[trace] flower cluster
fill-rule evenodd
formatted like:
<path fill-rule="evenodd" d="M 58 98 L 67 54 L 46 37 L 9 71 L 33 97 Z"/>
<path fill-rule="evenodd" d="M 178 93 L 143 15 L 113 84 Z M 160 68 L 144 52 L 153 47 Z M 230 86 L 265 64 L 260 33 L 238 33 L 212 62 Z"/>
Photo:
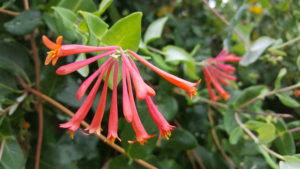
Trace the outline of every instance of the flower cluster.
<path fill-rule="evenodd" d="M 104 51 L 101 54 L 84 60 L 75 62 L 60 67 L 55 71 L 59 75 L 67 75 L 89 64 L 107 56 L 111 56 L 91 75 L 83 82 L 76 93 L 76 97 L 78 100 L 82 99 L 90 85 L 95 81 L 93 86 L 83 103 L 69 122 L 59 125 L 63 128 L 68 128 L 71 133 L 73 133 L 80 127 L 80 123 L 84 120 L 91 108 L 99 88 L 103 79 L 105 78 L 97 109 L 90 125 L 87 129 L 90 133 L 100 133 L 102 129 L 101 125 L 104 114 L 106 103 L 108 87 L 108 81 L 111 74 L 113 78 L 112 97 L 108 125 L 108 131 L 107 138 L 110 142 L 114 142 L 116 138 L 119 139 L 117 130 L 118 130 L 117 86 L 119 69 L 122 73 L 122 106 L 125 119 L 132 124 L 136 137 L 136 141 L 129 141 L 130 143 L 137 142 L 142 144 L 154 135 L 149 135 L 145 129 L 139 117 L 135 103 L 135 98 L 133 92 L 134 88 L 137 100 L 145 100 L 152 118 L 158 127 L 160 132 L 159 137 L 163 136 L 164 138 L 168 139 L 172 131 L 175 127 L 169 124 L 153 102 L 152 97 L 156 95 L 155 90 L 145 83 L 133 59 L 134 58 L 151 69 L 159 75 L 171 83 L 183 89 L 191 96 L 196 95 L 197 91 L 196 86 L 200 81 L 192 83 L 177 77 L 162 70 L 156 67 L 134 52 L 130 50 L 123 50 L 119 46 L 100 47 L 77 45 L 62 45 L 62 36 L 58 37 L 55 44 L 45 36 L 43 36 L 43 42 L 51 51 L 49 52 L 45 62 L 47 66 L 52 60 L 52 64 L 55 65 L 59 57 L 75 54 L 90 52 L 95 52 Z M 121 65 L 121 70 L 118 66 Z"/>
<path fill-rule="evenodd" d="M 204 60 L 205 64 L 205 66 L 203 66 L 203 71 L 205 78 L 207 88 L 212 101 L 215 101 L 220 99 L 220 97 L 224 99 L 224 100 L 228 100 L 230 98 L 230 94 L 225 90 L 224 89 L 221 84 L 226 85 L 230 85 L 230 82 L 227 80 L 231 80 L 235 81 L 237 78 L 233 75 L 236 69 L 232 66 L 224 63 L 225 62 L 237 62 L 241 60 L 241 58 L 236 56 L 233 54 L 229 53 L 224 49 L 214 58 L 212 58 Z M 219 96 L 217 96 L 212 88 L 212 84 L 214 88 L 217 92 L 218 92 Z"/>

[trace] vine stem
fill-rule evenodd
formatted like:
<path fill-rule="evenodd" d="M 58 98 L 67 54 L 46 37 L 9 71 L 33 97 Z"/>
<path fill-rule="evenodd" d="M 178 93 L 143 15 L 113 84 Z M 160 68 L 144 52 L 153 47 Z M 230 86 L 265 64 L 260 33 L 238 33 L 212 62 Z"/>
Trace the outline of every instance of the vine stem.
<path fill-rule="evenodd" d="M 258 100 L 264 99 L 266 97 L 274 95 L 280 93 L 295 89 L 300 87 L 300 83 L 296 83 L 298 84 L 293 85 L 283 88 L 274 90 L 258 96 L 250 100 L 239 107 L 240 109 L 241 107 L 241 109 L 246 107 L 252 104 Z"/>
<path fill-rule="evenodd" d="M 242 123 L 240 118 L 237 112 L 235 114 L 235 119 L 239 126 L 253 139 L 255 143 L 259 145 L 259 146 L 270 154 L 277 158 L 281 160 L 284 160 L 284 157 L 281 155 L 270 149 L 265 145 L 259 142 L 259 140 L 246 126 Z"/>
<path fill-rule="evenodd" d="M 18 78 L 19 82 L 21 85 L 23 87 L 29 92 L 33 94 L 47 102 L 51 104 L 63 112 L 67 115 L 71 117 L 74 116 L 74 113 L 70 110 L 58 102 L 51 98 L 45 95 L 39 91 L 34 89 L 30 87 L 22 80 Z M 101 134 L 94 133 L 98 138 L 111 147 L 122 154 L 123 154 L 129 157 L 129 156 L 123 148 L 114 143 L 110 143 L 107 139 L 106 137 Z M 143 160 L 139 159 L 133 159 L 135 162 L 144 167 L 150 169 L 156 169 L 158 168 L 149 163 Z M 81 125 L 84 127 L 88 127 L 89 125 L 87 122 L 83 121 L 82 120 Z"/>
<path fill-rule="evenodd" d="M 211 133 L 216 146 L 217 146 L 217 148 L 221 153 L 221 154 L 230 166 L 234 168 L 238 168 L 238 167 L 231 158 L 227 155 L 222 147 L 218 137 L 217 134 L 215 127 L 214 129 L 215 123 L 213 117 L 213 112 L 210 107 L 208 111 L 208 117 L 210 124 L 212 128 L 211 129 Z"/>
<path fill-rule="evenodd" d="M 20 13 L 8 10 L 4 9 L 0 9 L 0 13 L 2 13 L 13 16 L 18 16 Z"/>
<path fill-rule="evenodd" d="M 211 10 L 214 15 L 216 15 L 221 21 L 227 25 L 230 25 L 229 21 L 220 13 L 216 10 L 215 9 L 210 7 L 208 1 L 206 0 L 202 0 L 203 2 L 209 10 Z M 247 49 L 250 49 L 250 45 L 248 40 L 235 28 L 233 28 L 233 30 L 245 44 Z"/>
<path fill-rule="evenodd" d="M 276 46 L 272 48 L 270 48 L 270 50 L 275 49 L 279 49 L 284 48 L 290 45 L 298 42 L 299 40 L 300 42 L 300 36 L 297 37 L 286 42 L 280 45 Z"/>
<path fill-rule="evenodd" d="M 36 99 L 35 108 L 38 113 L 38 135 L 36 148 L 35 163 L 35 169 L 39 169 L 40 163 L 41 152 L 43 139 L 44 121 L 44 111 L 43 104 L 41 101 L 37 96 Z M 38 53 L 38 49 L 35 40 L 34 33 L 33 33 L 29 35 L 30 43 L 32 51 L 33 58 L 35 67 L 35 86 L 38 92 L 39 91 L 41 90 L 40 83 L 40 61 Z M 25 11 L 30 9 L 28 0 L 24 0 L 23 2 Z"/>

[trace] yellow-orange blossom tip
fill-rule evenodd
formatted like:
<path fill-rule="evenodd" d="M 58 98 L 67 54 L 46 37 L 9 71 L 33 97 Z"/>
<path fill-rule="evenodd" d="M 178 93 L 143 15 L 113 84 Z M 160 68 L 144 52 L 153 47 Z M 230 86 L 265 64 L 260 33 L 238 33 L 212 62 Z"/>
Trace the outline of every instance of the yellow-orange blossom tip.
<path fill-rule="evenodd" d="M 191 88 L 187 90 L 187 92 L 192 100 L 192 97 L 197 95 L 197 90 L 196 86 L 201 83 L 202 80 L 201 79 L 199 80 L 198 81 L 194 83 L 193 87 L 191 87 Z"/>
<path fill-rule="evenodd" d="M 47 65 L 52 61 L 52 65 L 55 65 L 57 63 L 59 56 L 59 52 L 62 44 L 63 38 L 63 36 L 59 36 L 56 40 L 56 43 L 52 42 L 47 36 L 43 35 L 42 38 L 43 44 L 51 51 L 47 52 L 47 56 L 45 61 L 44 64 Z"/>

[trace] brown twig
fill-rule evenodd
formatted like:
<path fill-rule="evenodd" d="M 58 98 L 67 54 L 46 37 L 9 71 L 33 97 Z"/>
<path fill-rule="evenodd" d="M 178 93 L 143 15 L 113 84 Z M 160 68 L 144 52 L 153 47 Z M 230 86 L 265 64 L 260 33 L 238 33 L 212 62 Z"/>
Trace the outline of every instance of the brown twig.
<path fill-rule="evenodd" d="M 74 116 L 74 113 L 70 110 L 65 107 L 64 106 L 53 99 L 32 88 L 29 87 L 25 82 L 20 79 L 18 79 L 20 84 L 29 92 L 44 100 L 59 109 L 66 114 L 71 117 Z M 123 148 L 114 143 L 110 143 L 107 139 L 106 137 L 101 134 L 99 134 L 95 133 L 96 136 L 105 143 L 114 149 L 127 156 L 129 156 L 128 155 Z M 133 159 L 135 162 L 146 168 L 151 169 L 156 169 L 158 168 L 154 166 L 143 160 L 139 159 Z M 90 125 L 86 122 L 84 121 L 80 123 L 83 127 L 87 127 Z"/>
<path fill-rule="evenodd" d="M 221 21 L 227 25 L 230 25 L 229 21 L 221 14 L 216 10 L 215 9 L 210 7 L 208 2 L 207 0 L 203 0 L 203 1 L 207 8 L 211 10 Z M 245 44 L 246 48 L 249 49 L 250 47 L 249 41 L 236 29 L 234 27 L 233 30 L 240 38 Z"/>
<path fill-rule="evenodd" d="M 186 152 L 187 156 L 192 165 L 192 167 L 193 169 L 197 169 L 197 167 L 192 157 L 192 154 L 190 150 L 189 150 L 187 151 Z"/>
<path fill-rule="evenodd" d="M 35 165 L 35 169 L 39 169 L 41 152 L 42 146 L 43 137 L 44 123 L 44 117 L 43 104 L 39 98 L 37 96 L 35 106 L 36 110 L 38 113 L 38 139 L 36 147 Z M 37 46 L 35 40 L 34 33 L 30 35 L 30 41 L 32 52 L 35 68 L 35 86 L 38 92 L 39 91 L 41 90 L 40 85 L 40 60 L 39 58 Z M 26 10 L 29 10 L 29 4 L 28 0 L 24 0 L 23 2 L 25 11 Z"/>
<path fill-rule="evenodd" d="M 274 113 L 260 113 L 247 111 L 241 110 L 240 110 L 237 112 L 241 112 L 249 114 L 264 116 L 270 116 L 282 118 L 294 118 L 294 116 L 289 114 Z"/>
<path fill-rule="evenodd" d="M 203 162 L 199 155 L 197 154 L 196 150 L 191 150 L 192 153 L 197 162 L 201 168 L 202 169 L 206 169 L 206 167 Z"/>
<path fill-rule="evenodd" d="M 277 158 L 281 160 L 284 160 L 284 157 L 281 155 L 268 148 L 267 146 L 261 143 L 260 142 L 258 138 L 242 123 L 240 118 L 238 114 L 239 113 L 235 113 L 235 119 L 238 124 L 250 137 L 251 138 L 253 139 L 255 143 L 270 154 Z"/>
<path fill-rule="evenodd" d="M 4 9 L 0 9 L 0 13 L 4 13 L 5 14 L 14 16 L 18 16 L 20 13 L 8 10 Z"/>
<path fill-rule="evenodd" d="M 208 117 L 210 124 L 212 128 L 211 129 L 211 133 L 213 137 L 213 139 L 217 148 L 221 153 L 221 154 L 228 163 L 228 164 L 234 168 L 237 168 L 237 166 L 230 157 L 226 154 L 221 145 L 219 139 L 217 135 L 216 129 L 214 127 L 215 125 L 213 117 L 213 112 L 209 107 L 208 113 Z"/>
<path fill-rule="evenodd" d="M 11 105 L 7 107 L 2 111 L 0 112 L 0 116 L 5 114 L 10 111 L 11 108 L 14 107 L 14 104 Z"/>

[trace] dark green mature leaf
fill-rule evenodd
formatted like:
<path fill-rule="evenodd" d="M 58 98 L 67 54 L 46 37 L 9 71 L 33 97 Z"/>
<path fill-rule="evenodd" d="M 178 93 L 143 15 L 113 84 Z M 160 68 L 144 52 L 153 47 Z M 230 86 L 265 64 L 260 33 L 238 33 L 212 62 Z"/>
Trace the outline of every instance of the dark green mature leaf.
<path fill-rule="evenodd" d="M 294 99 L 287 95 L 283 94 L 276 94 L 276 95 L 283 104 L 288 107 L 295 108 L 300 107 L 300 104 Z"/>
<path fill-rule="evenodd" d="M 61 0 L 57 6 L 59 7 L 66 8 L 74 12 L 78 11 L 79 10 L 87 11 L 89 12 L 93 12 L 97 10 L 97 8 L 95 2 L 92 0 Z"/>
<path fill-rule="evenodd" d="M 66 39 L 73 41 L 77 39 L 77 33 L 74 31 L 75 29 L 77 18 L 76 14 L 72 11 L 68 9 L 60 7 L 52 7 L 54 10 L 56 18 L 55 23 L 56 21 L 56 27 L 59 35 L 63 35 Z"/>
<path fill-rule="evenodd" d="M 125 51 L 125 49 L 129 49 L 137 52 L 141 36 L 141 25 L 142 13 L 140 12 L 135 12 L 121 19 L 117 22 L 103 35 L 102 39 L 102 43 L 106 45 L 114 45 L 122 47 Z"/>
<path fill-rule="evenodd" d="M 264 86 L 262 85 L 258 85 L 256 86 L 252 86 L 247 88 L 242 91 L 242 92 L 238 97 L 235 102 L 236 107 L 237 106 L 240 106 L 244 104 L 248 101 L 258 96 L 263 93 L 263 92 L 267 90 L 268 89 Z"/>
<path fill-rule="evenodd" d="M 123 155 L 120 155 L 116 157 L 111 160 L 109 164 L 108 169 L 121 169 L 119 168 L 126 169 L 140 169 L 144 168 L 140 166 L 135 163 L 134 163 L 127 157 Z"/>
<path fill-rule="evenodd" d="M 13 34 L 18 35 L 24 35 L 33 32 L 33 30 L 37 27 L 42 23 L 42 19 L 40 11 L 36 10 L 28 10 L 23 12 L 10 21 L 5 23 L 4 26 L 6 30 L 7 31 Z"/>
<path fill-rule="evenodd" d="M 2 156 L 1 155 L 0 163 L 4 168 L 5 169 L 23 169 L 25 165 L 26 160 L 23 152 L 18 142 L 15 137 L 11 137 L 13 138 L 9 138 L 1 140 L 1 148 L 3 148 Z"/>
<path fill-rule="evenodd" d="M 283 155 L 291 155 L 295 153 L 296 151 L 296 147 L 294 141 L 293 135 L 292 134 L 288 132 L 288 129 L 285 123 L 282 119 L 278 119 L 276 124 L 275 124 L 277 131 L 279 134 L 279 135 L 275 140 L 274 142 L 278 152 Z"/>
<path fill-rule="evenodd" d="M 168 19 L 168 17 L 165 17 L 158 19 L 152 22 L 147 29 L 144 36 L 144 40 L 145 44 L 149 44 L 148 43 L 161 37 L 162 32 L 165 24 Z"/>
<path fill-rule="evenodd" d="M 97 16 L 101 16 L 111 4 L 112 4 L 113 0 L 102 0 L 99 6 L 99 8 L 97 12 L 95 13 Z"/>
<path fill-rule="evenodd" d="M 261 37 L 255 41 L 252 45 L 249 51 L 244 55 L 242 60 L 240 62 L 241 65 L 246 66 L 247 66 L 252 63 L 256 61 L 267 48 L 268 47 L 274 42 L 274 40 L 268 37 Z"/>
<path fill-rule="evenodd" d="M 167 148 L 179 150 L 186 150 L 191 149 L 197 146 L 198 144 L 196 138 L 188 131 L 184 129 L 180 128 L 176 128 L 172 133 L 172 135 L 169 140 L 163 140 L 162 142 L 162 146 Z"/>
<path fill-rule="evenodd" d="M 30 69 L 31 64 L 27 52 L 26 48 L 23 47 L 23 45 L 14 42 L 8 43 L 9 42 L 0 41 L 0 69 L 4 70 L 12 74 L 17 76 L 21 76 L 23 78 L 28 82 L 29 82 L 29 78 L 27 74 L 28 73 L 30 73 L 32 69 Z"/>
<path fill-rule="evenodd" d="M 299 70 L 300 72 L 300 56 L 299 55 L 296 62 L 297 62 L 298 71 Z"/>

